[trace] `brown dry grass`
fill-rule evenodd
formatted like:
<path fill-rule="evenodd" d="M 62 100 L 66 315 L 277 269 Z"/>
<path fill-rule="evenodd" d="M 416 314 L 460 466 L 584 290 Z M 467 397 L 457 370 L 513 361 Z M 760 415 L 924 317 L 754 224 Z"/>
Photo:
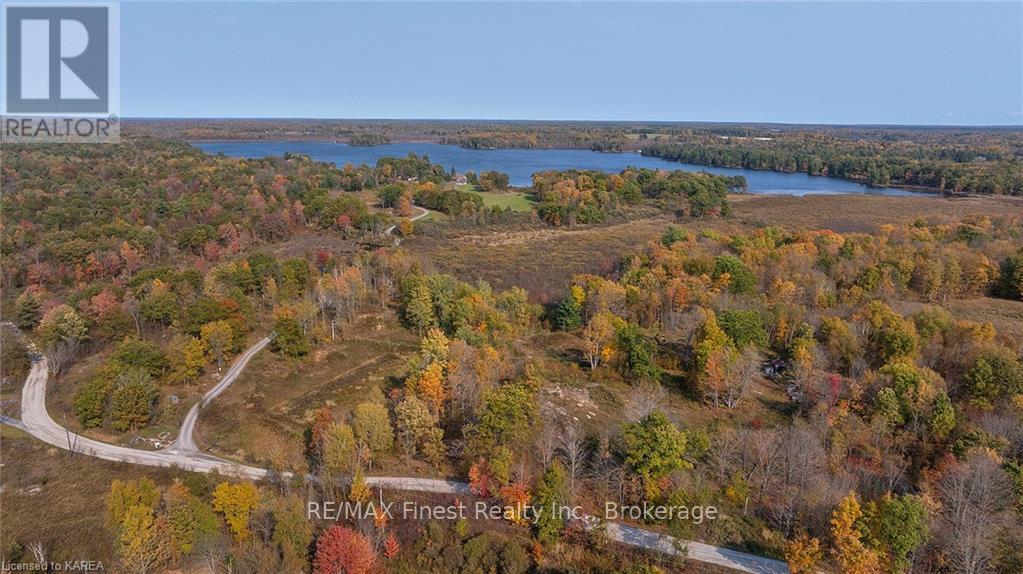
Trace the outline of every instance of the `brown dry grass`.
<path fill-rule="evenodd" d="M 957 220 L 970 215 L 987 215 L 993 217 L 1014 215 L 1023 217 L 1023 198 L 978 196 L 950 198 L 934 197 L 907 197 L 864 195 L 810 195 L 801 197 L 773 195 L 735 195 L 730 197 L 737 220 L 751 226 L 775 225 L 798 229 L 830 229 L 840 233 L 847 232 L 872 233 L 884 224 L 908 223 L 919 219 L 938 222 Z"/>
<path fill-rule="evenodd" d="M 658 216 L 611 224 L 553 228 L 544 225 L 446 229 L 433 236 L 414 236 L 403 243 L 403 247 L 423 260 L 426 270 L 452 274 L 466 281 L 485 280 L 499 290 L 516 286 L 525 288 L 535 300 L 543 302 L 560 296 L 572 275 L 582 273 L 606 274 L 614 270 L 619 259 L 647 242 L 660 236 L 673 221 L 669 216 Z"/>
<path fill-rule="evenodd" d="M 1011 345 L 1014 343 L 1017 349 L 1023 350 L 1023 301 L 1015 301 L 992 298 L 978 298 L 974 299 L 956 300 L 949 302 L 947 306 L 950 312 L 956 317 L 979 322 L 989 322 L 993 324 L 1001 338 Z"/>
<path fill-rule="evenodd" d="M 418 337 L 404 329 L 390 312 L 363 317 L 347 328 L 338 341 L 314 352 L 306 359 L 286 360 L 266 349 L 256 356 L 236 382 L 201 415 L 197 429 L 197 442 L 203 448 L 211 448 L 214 454 L 258 463 L 278 465 L 291 468 L 304 468 L 303 434 L 315 410 L 325 405 L 334 407 L 338 413 L 346 412 L 365 399 L 373 386 L 385 391 L 404 375 L 408 359 L 418 347 Z"/>
<path fill-rule="evenodd" d="M 952 299 L 941 305 L 955 318 L 982 323 L 991 323 L 995 328 L 998 340 L 1012 349 L 1023 352 L 1023 301 L 1016 301 L 987 297 L 980 297 L 971 299 Z M 904 315 L 911 315 L 929 306 L 925 303 L 914 301 L 895 301 L 892 308 Z"/>
<path fill-rule="evenodd" d="M 24 545 L 41 541 L 51 561 L 78 560 L 101 560 L 106 571 L 118 572 L 114 558 L 113 539 L 105 525 L 105 498 L 112 480 L 150 477 L 160 485 L 171 484 L 178 471 L 140 467 L 113 463 L 80 455 L 72 456 L 65 451 L 51 447 L 9 427 L 0 427 L 0 457 L 3 461 L 0 477 L 0 515 L 3 519 L 3 527 L 0 531 L 0 547 L 5 555 L 15 542 Z M 32 562 L 31 554 L 26 550 L 22 561 Z"/>

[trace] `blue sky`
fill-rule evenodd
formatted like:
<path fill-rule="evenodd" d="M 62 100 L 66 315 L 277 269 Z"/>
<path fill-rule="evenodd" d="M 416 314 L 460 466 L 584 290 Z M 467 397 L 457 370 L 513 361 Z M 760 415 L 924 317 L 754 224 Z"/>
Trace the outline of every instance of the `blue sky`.
<path fill-rule="evenodd" d="M 436 3 L 217 3 L 195 2 L 157 3 L 124 1 L 121 8 L 121 112 L 128 117 L 265 117 L 642 120 L 814 123 L 1023 124 L 1023 3 L 738 2 L 598 3 Z"/>

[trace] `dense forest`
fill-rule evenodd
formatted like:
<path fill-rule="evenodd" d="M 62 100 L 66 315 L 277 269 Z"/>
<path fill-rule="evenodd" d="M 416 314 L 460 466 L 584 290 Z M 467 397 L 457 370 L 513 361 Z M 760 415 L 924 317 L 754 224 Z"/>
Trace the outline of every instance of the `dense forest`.
<path fill-rule="evenodd" d="M 998 147 L 977 148 L 911 145 L 904 142 L 851 142 L 818 137 L 793 135 L 774 138 L 722 137 L 718 140 L 681 143 L 657 143 L 643 146 L 642 154 L 692 164 L 804 173 L 844 178 L 876 186 L 912 186 L 947 192 L 981 193 L 1023 195 L 1023 166 L 1019 158 Z"/>
<path fill-rule="evenodd" d="M 118 146 L 5 148 L 3 172 L 2 310 L 47 357 L 51 368 L 50 409 L 76 432 L 121 444 L 176 427 L 186 407 L 217 380 L 244 347 L 273 331 L 257 392 L 245 397 L 240 422 L 272 416 L 276 434 L 245 436 L 239 428 L 223 431 L 229 439 L 273 447 L 245 453 L 243 461 L 272 469 L 260 483 L 184 472 L 105 480 L 93 534 L 112 549 L 116 571 L 207 570 L 211 572 L 438 572 L 677 571 L 691 566 L 665 557 L 619 553 L 601 532 L 551 513 L 533 517 L 512 510 L 485 526 L 464 521 L 406 523 L 379 515 L 339 521 L 309 519 L 302 506 L 309 501 L 375 499 L 366 477 L 380 472 L 457 480 L 469 485 L 464 497 L 502 508 L 581 506 L 595 515 L 604 503 L 718 508 L 722 518 L 696 524 L 690 517 L 639 517 L 630 522 L 657 531 L 785 560 L 793 573 L 1013 573 L 1023 564 L 1023 354 L 1019 338 L 987 316 L 965 316 L 961 302 L 1023 302 L 1023 216 L 1009 208 L 1004 215 L 913 220 L 866 233 L 752 224 L 732 217 L 728 194 L 744 190 L 746 180 L 697 173 L 644 170 L 540 172 L 533 177 L 535 211 L 507 225 L 477 192 L 425 157 L 385 158 L 373 166 L 330 166 L 299 155 L 252 160 L 211 156 L 178 142 L 131 137 Z M 476 236 L 505 242 L 516 233 L 610 235 L 610 218 L 628 219 L 640 205 L 672 225 L 598 274 L 575 273 L 552 301 L 538 301 L 519 285 L 503 289 L 436 271 L 408 219 L 417 205 L 445 215 L 434 226 L 467 222 Z M 395 372 L 343 386 L 332 367 L 320 387 L 307 387 L 298 415 L 264 409 L 270 396 L 307 384 L 341 344 L 369 346 L 370 363 L 394 355 Z M 27 520 L 14 537 L 5 529 L 0 552 L 15 561 L 41 548 L 79 543 L 60 535 L 44 539 Z M 27 370 L 28 355 L 4 338 L 4 358 L 19 376 Z M 489 172 L 477 178 L 499 196 L 508 182 Z M 936 150 L 913 161 L 946 161 Z M 393 222 L 403 241 L 383 235 Z M 384 344 L 370 339 L 377 330 L 389 333 Z M 992 165 L 1014 160 L 991 153 Z"/>

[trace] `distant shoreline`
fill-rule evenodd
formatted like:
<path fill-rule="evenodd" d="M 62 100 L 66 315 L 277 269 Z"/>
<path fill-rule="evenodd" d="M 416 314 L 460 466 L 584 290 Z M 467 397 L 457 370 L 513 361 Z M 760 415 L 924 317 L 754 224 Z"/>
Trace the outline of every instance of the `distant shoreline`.
<path fill-rule="evenodd" d="M 582 148 L 497 147 L 484 149 L 425 139 L 407 139 L 395 140 L 385 144 L 365 145 L 353 145 L 349 143 L 325 138 L 267 138 L 249 139 L 200 138 L 183 141 L 197 148 L 204 144 L 244 145 L 305 143 L 343 146 L 355 149 L 369 149 L 382 146 L 425 144 L 463 150 L 469 153 L 480 152 L 522 151 L 539 153 L 550 152 L 588 152 L 610 156 L 629 156 L 662 162 L 666 164 L 663 168 L 653 167 L 670 171 L 675 164 L 678 170 L 691 172 L 700 171 L 704 168 L 709 172 L 715 169 L 792 176 L 803 176 L 811 178 L 823 178 L 837 182 L 844 182 L 856 185 L 871 191 L 841 190 L 834 191 L 792 188 L 793 193 L 772 190 L 766 191 L 750 191 L 751 195 L 769 194 L 780 195 L 835 194 L 843 193 L 873 195 L 903 195 L 898 193 L 885 193 L 889 190 L 928 197 L 940 197 L 946 194 L 927 187 L 893 186 L 872 186 L 864 182 L 846 178 L 805 173 L 807 172 L 691 164 L 643 154 L 634 150 L 612 151 L 601 151 Z M 585 164 L 564 169 L 589 169 Z M 366 161 L 352 160 L 353 165 L 367 164 Z M 267 153 L 266 157 L 283 155 L 283 153 Z M 246 154 L 227 154 L 244 158 Z M 618 170 L 598 168 L 610 173 Z M 319 161 L 331 161 L 337 165 L 337 161 L 321 159 Z M 207 153 L 219 153 L 203 149 Z M 494 167 L 498 172 L 503 170 L 499 167 Z"/>

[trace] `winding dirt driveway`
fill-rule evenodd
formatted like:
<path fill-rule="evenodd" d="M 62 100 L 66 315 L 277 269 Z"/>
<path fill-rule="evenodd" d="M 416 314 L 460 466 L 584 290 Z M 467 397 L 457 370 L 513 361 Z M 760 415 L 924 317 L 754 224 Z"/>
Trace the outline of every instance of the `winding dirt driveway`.
<path fill-rule="evenodd" d="M 194 430 L 201 410 L 231 385 L 240 374 L 252 357 L 269 344 L 274 336 L 270 335 L 260 340 L 244 352 L 233 364 L 216 385 L 206 392 L 196 404 L 191 407 L 184 420 L 178 435 L 172 444 L 163 451 L 169 453 L 197 453 L 198 449 L 194 441 Z"/>
<path fill-rule="evenodd" d="M 415 221 L 429 215 L 430 211 L 425 208 L 417 206 L 413 206 L 413 208 L 421 211 L 422 212 L 413 217 L 409 218 L 409 221 Z M 394 230 L 397 226 L 397 224 L 392 224 L 384 230 L 384 235 L 388 236 L 392 234 Z"/>
<path fill-rule="evenodd" d="M 189 411 L 178 437 L 170 447 L 157 451 L 147 451 L 119 446 L 83 437 L 69 431 L 55 422 L 48 413 L 45 402 L 48 373 L 47 359 L 32 348 L 33 364 L 22 391 L 21 421 L 7 420 L 3 421 L 53 446 L 105 460 L 157 467 L 174 467 L 197 472 L 211 472 L 215 470 L 222 474 L 254 480 L 266 478 L 269 470 L 236 463 L 198 452 L 192 435 L 201 409 L 230 386 L 234 382 L 253 356 L 268 345 L 273 335 L 260 340 L 239 356 L 222 379 Z M 789 574 L 788 566 L 780 561 L 692 541 L 677 540 L 672 537 L 625 524 L 606 522 L 605 531 L 609 539 L 623 544 L 672 555 L 683 554 L 689 559 L 756 574 Z M 367 485 L 382 489 L 464 495 L 470 493 L 468 484 L 456 481 L 426 478 L 377 476 L 366 478 Z M 596 524 L 597 519 L 585 516 L 586 524 Z"/>

